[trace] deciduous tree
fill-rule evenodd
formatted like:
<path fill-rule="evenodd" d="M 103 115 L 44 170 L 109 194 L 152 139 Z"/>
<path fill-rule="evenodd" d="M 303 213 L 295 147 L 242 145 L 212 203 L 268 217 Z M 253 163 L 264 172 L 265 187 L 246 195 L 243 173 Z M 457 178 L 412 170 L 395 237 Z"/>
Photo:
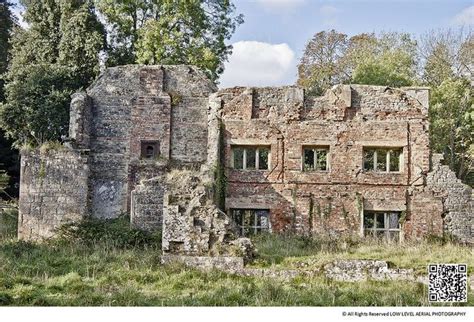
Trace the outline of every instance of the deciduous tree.
<path fill-rule="evenodd" d="M 437 87 L 432 90 L 430 114 L 431 122 L 431 141 L 434 151 L 443 153 L 446 161 L 450 168 L 455 171 L 458 177 L 464 181 L 472 185 L 474 184 L 474 102 L 472 94 L 472 89 L 469 81 L 463 77 L 456 79 L 446 79 Z"/>
<path fill-rule="evenodd" d="M 128 63 L 155 64 L 192 64 L 203 69 L 214 81 L 223 71 L 223 63 L 228 57 L 231 52 L 232 47 L 225 43 L 232 35 L 238 25 L 243 22 L 242 16 L 235 14 L 235 6 L 228 0 L 192 0 L 188 1 L 168 0 L 148 0 L 126 1 L 97 0 L 98 6 L 112 30 L 111 34 L 109 56 L 107 64 L 112 65 Z"/>
<path fill-rule="evenodd" d="M 334 30 L 318 32 L 308 43 L 302 58 L 298 66 L 298 84 L 306 88 L 311 93 L 317 95 L 321 94 L 332 85 L 343 82 L 347 80 L 346 67 L 343 60 L 348 44 L 347 35 L 339 33 Z"/>
<path fill-rule="evenodd" d="M 74 0 L 23 0 L 26 9 L 24 17 L 29 26 L 27 30 L 16 30 L 12 42 L 11 59 L 6 77 L 7 83 L 5 87 L 6 101 L 0 107 L 0 125 L 13 140 L 17 147 L 26 143 L 37 145 L 49 140 L 56 140 L 68 131 L 68 107 L 71 93 L 90 84 L 99 72 L 100 62 L 99 55 L 105 44 L 104 28 L 98 20 L 90 1 Z"/>
<path fill-rule="evenodd" d="M 299 74 L 298 83 L 314 94 L 320 95 L 331 86 L 338 83 L 352 83 L 393 86 L 397 87 L 411 85 L 416 77 L 417 67 L 417 50 L 416 43 L 409 34 L 399 33 L 383 33 L 378 36 L 374 34 L 359 34 L 348 39 L 347 35 L 332 30 L 317 33 L 308 43 L 303 56 L 298 67 Z"/>
<path fill-rule="evenodd" d="M 433 31 L 421 36 L 419 50 L 424 62 L 424 67 L 421 75 L 423 84 L 431 86 L 430 111 L 430 118 L 431 122 L 430 135 L 432 149 L 436 152 L 444 154 L 445 161 L 461 180 L 473 186 L 474 184 L 474 101 L 472 93 L 472 86 L 474 62 L 474 36 L 471 30 L 465 30 L 461 28 Z"/>
<path fill-rule="evenodd" d="M 13 3 L 5 0 L 0 0 L 0 103 L 4 101 L 4 80 L 2 76 L 7 70 L 10 55 L 11 45 L 10 39 L 14 28 L 18 28 L 18 22 L 12 11 Z M 9 185 L 7 193 L 15 197 L 18 195 L 17 183 L 19 180 L 19 161 L 18 152 L 11 147 L 11 141 L 5 137 L 5 133 L 0 127 L 0 172 L 7 170 L 0 175 L 4 179 L 0 179 L 0 191 L 7 188 L 8 180 L 7 171 L 13 183 Z"/>
<path fill-rule="evenodd" d="M 396 87 L 408 86 L 413 84 L 416 80 L 417 66 L 417 44 L 409 34 L 401 33 L 385 33 L 374 39 L 370 39 L 363 44 L 360 41 L 354 44 L 356 48 L 351 52 L 360 52 L 355 55 L 358 59 L 349 59 L 349 64 L 352 68 L 351 77 L 351 82 L 360 84 L 381 85 Z"/>
<path fill-rule="evenodd" d="M 434 30 L 420 37 L 420 43 L 419 50 L 421 58 L 425 61 L 422 77 L 422 81 L 429 86 L 438 86 L 445 80 L 449 78 L 470 77 L 474 72 L 474 35 L 472 30 L 465 30 L 461 28 L 460 29 Z"/>
<path fill-rule="evenodd" d="M 10 40 L 12 33 L 13 29 L 17 24 L 16 19 L 12 12 L 11 8 L 13 4 L 8 1 L 4 0 L 0 0 L 0 102 L 4 101 L 4 81 L 1 76 L 7 71 L 8 62 L 9 58 L 9 52 L 11 48 Z"/>

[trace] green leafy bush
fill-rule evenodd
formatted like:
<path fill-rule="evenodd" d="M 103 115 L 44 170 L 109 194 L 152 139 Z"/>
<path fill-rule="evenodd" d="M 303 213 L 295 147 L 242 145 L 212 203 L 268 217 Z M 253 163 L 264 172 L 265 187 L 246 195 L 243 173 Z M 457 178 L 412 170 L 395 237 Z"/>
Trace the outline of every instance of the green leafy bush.
<path fill-rule="evenodd" d="M 149 246 L 161 248 L 161 233 L 151 233 L 131 227 L 128 216 L 120 216 L 119 218 L 102 220 L 103 219 L 87 219 L 77 223 L 69 223 L 62 226 L 58 229 L 58 241 L 75 242 L 79 242 L 91 246 L 98 244 L 102 244 L 109 247 L 124 248 L 128 248 Z"/>

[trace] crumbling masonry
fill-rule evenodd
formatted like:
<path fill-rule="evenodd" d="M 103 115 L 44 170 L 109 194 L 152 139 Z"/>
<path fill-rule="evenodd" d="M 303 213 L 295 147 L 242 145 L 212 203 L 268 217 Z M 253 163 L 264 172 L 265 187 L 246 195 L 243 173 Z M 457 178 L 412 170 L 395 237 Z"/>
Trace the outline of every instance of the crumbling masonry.
<path fill-rule="evenodd" d="M 236 252 L 251 247 L 237 235 L 246 236 L 264 231 L 278 232 L 291 230 L 302 234 L 331 235 L 356 235 L 381 238 L 391 241 L 420 238 L 424 236 L 450 234 L 462 242 L 474 243 L 474 206 L 471 189 L 460 182 L 438 156 L 430 154 L 428 131 L 428 88 L 395 88 L 359 85 L 337 85 L 320 97 L 306 96 L 303 89 L 297 87 L 233 88 L 219 90 L 197 69 L 191 66 L 133 66 L 110 67 L 86 91 L 72 95 L 69 138 L 63 149 L 51 151 L 23 151 L 21 165 L 19 237 L 23 239 L 50 238 L 59 225 L 87 217 L 112 218 L 128 213 L 134 226 L 148 230 L 163 229 L 163 251 L 169 254 L 203 255 L 220 254 L 232 244 Z"/>

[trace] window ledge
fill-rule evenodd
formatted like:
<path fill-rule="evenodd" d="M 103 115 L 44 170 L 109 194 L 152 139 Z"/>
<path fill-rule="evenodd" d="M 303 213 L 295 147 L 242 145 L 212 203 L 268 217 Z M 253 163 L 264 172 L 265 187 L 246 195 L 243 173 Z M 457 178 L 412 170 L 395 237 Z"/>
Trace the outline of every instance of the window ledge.
<path fill-rule="evenodd" d="M 386 172 L 370 171 L 363 171 L 361 172 L 365 174 L 382 175 L 401 175 L 405 173 L 403 172 Z"/>
<path fill-rule="evenodd" d="M 229 168 L 233 171 L 244 172 L 251 172 L 258 173 L 269 172 L 271 171 L 267 169 L 265 170 L 248 169 L 239 169 Z"/>

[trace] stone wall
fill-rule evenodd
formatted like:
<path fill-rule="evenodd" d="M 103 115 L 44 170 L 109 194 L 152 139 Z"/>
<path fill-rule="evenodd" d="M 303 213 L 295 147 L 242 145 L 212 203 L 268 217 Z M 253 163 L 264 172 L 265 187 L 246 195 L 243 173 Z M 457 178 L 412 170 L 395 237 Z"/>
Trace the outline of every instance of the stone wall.
<path fill-rule="evenodd" d="M 73 146 L 78 148 L 85 149 L 89 149 L 90 145 L 91 130 L 92 122 L 92 103 L 90 97 L 84 92 L 78 92 L 71 95 L 70 111 L 69 134 L 69 141 L 73 141 Z"/>
<path fill-rule="evenodd" d="M 50 228 L 56 227 L 62 215 L 65 221 L 70 217 L 75 219 L 90 215 L 97 218 L 113 218 L 124 213 L 131 213 L 132 223 L 138 227 L 151 230 L 160 228 L 162 220 L 162 201 L 165 187 L 159 183 L 150 184 L 145 181 L 161 176 L 170 165 L 191 163 L 198 166 L 206 161 L 207 149 L 207 114 L 208 96 L 217 89 L 203 72 L 191 66 L 150 66 L 131 65 L 107 68 L 86 91 L 73 94 L 71 103 L 69 137 L 66 141 L 69 152 L 51 152 L 43 161 L 39 160 L 40 156 L 25 154 L 23 162 L 25 177 L 21 202 L 25 221 L 19 224 L 24 236 L 34 235 L 47 237 L 52 234 Z M 55 181 L 62 178 L 80 183 L 81 194 L 74 193 L 67 195 L 69 199 L 75 198 L 76 204 L 66 203 L 67 209 L 63 210 L 56 204 L 63 199 L 57 190 L 61 186 Z M 158 149 L 151 160 L 142 158 L 144 142 L 153 142 Z M 47 169 L 55 172 L 55 177 L 51 179 L 47 173 L 42 181 L 32 181 L 37 173 L 43 174 L 43 164 L 52 164 Z M 78 162 L 86 164 L 87 170 L 73 172 Z M 38 201 L 37 194 L 48 196 Z M 73 156 L 82 156 L 75 161 Z"/>
<path fill-rule="evenodd" d="M 163 220 L 163 198 L 165 191 L 165 176 L 164 172 L 162 172 L 150 179 L 142 180 L 131 193 L 131 204 L 130 219 L 133 226 L 140 229 L 150 231 L 157 231 L 161 229 Z"/>
<path fill-rule="evenodd" d="M 21 161 L 20 195 L 19 204 L 18 235 L 20 239 L 36 240 L 53 236 L 54 230 L 64 223 L 82 220 L 88 213 L 89 202 L 88 195 L 88 187 L 89 167 L 87 155 L 75 150 L 62 150 L 49 152 L 31 151 L 23 151 Z"/>
<path fill-rule="evenodd" d="M 206 161 L 207 129 L 207 114 L 208 98 L 213 92 L 217 91 L 217 87 L 211 82 L 203 72 L 196 68 L 191 66 L 180 65 L 178 66 L 166 66 L 166 70 L 164 84 L 164 89 L 171 97 L 172 104 L 171 123 L 171 159 L 180 162 L 194 162 L 201 163 Z"/>
<path fill-rule="evenodd" d="M 408 203 L 407 220 L 404 226 L 405 234 L 412 239 L 420 239 L 427 236 L 444 236 L 444 218 L 443 220 L 444 207 L 442 198 L 427 187 L 418 187 L 414 189 L 409 188 L 407 192 L 408 198 Z"/>
<path fill-rule="evenodd" d="M 444 207 L 444 230 L 458 240 L 465 243 L 474 244 L 474 202 L 472 188 L 467 185 L 462 183 L 456 176 L 454 172 L 446 165 L 442 165 L 442 156 L 438 154 L 433 156 L 433 171 L 427 175 L 427 187 L 433 190 L 433 192 L 442 198 Z"/>

